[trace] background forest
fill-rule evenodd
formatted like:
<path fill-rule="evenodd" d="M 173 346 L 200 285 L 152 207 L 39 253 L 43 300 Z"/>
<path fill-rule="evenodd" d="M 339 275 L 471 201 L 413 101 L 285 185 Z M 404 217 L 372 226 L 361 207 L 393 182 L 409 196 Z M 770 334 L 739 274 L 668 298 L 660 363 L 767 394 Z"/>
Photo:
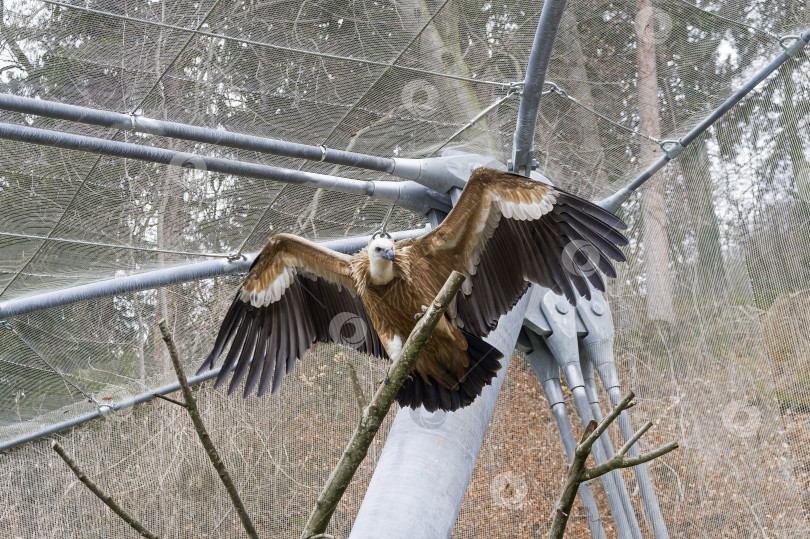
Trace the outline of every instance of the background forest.
<path fill-rule="evenodd" d="M 810 533 L 810 336 L 810 62 L 801 51 L 625 203 L 619 215 L 629 223 L 627 260 L 606 293 L 616 327 L 615 350 L 624 386 L 639 395 L 634 418 L 654 420 L 648 447 L 677 438 L 682 448 L 649 466 L 672 537 L 803 537 Z M 299 2 L 0 0 L 0 90 L 7 93 L 382 156 L 426 157 L 457 149 L 509 160 L 522 80 L 541 7 L 540 2 L 403 1 Z M 0 301 L 169 266 L 256 252 L 273 233 L 288 232 L 319 240 L 368 234 L 378 229 L 390 206 L 379 200 L 206 171 L 192 162 L 180 168 L 2 140 L 0 144 Z M 810 12 L 805 1 L 569 1 L 547 77 L 553 89 L 543 98 L 535 143 L 538 171 L 564 188 L 593 200 L 608 196 L 662 155 L 661 141 L 680 138 L 782 51 L 779 38 L 810 29 Z M 167 319 L 189 368 L 197 368 L 240 279 L 236 276 L 180 284 L 16 316 L 0 327 L 0 443 L 97 409 L 92 399 L 116 401 L 152 390 L 174 379 L 155 320 Z M 199 392 L 210 428 L 245 490 L 244 497 L 266 537 L 299 534 L 307 513 L 358 418 L 345 363 L 353 363 L 368 393 L 385 366 L 345 348 L 322 346 L 298 363 L 279 395 L 243 401 L 203 387 Z M 59 434 L 60 442 L 157 533 L 171 537 L 238 535 L 238 524 L 193 438 L 183 412 L 159 401 Z M 565 458 L 541 387 L 523 360 L 515 356 L 457 524 L 457 537 L 542 536 L 565 472 Z M 83 491 L 42 440 L 0 455 L 0 527 L 20 536 L 127 537 L 129 532 Z M 2 122 L 361 179 L 390 180 L 379 173 L 0 111 Z M 333 520 L 333 533 L 346 537 L 385 437 L 381 437 Z M 424 227 L 428 218 L 395 207 L 389 228 L 403 230 Z M 570 526 L 584 533 L 588 526 L 580 507 Z M 594 486 L 604 516 L 608 515 L 601 487 Z M 625 475 L 635 502 L 634 477 Z"/>

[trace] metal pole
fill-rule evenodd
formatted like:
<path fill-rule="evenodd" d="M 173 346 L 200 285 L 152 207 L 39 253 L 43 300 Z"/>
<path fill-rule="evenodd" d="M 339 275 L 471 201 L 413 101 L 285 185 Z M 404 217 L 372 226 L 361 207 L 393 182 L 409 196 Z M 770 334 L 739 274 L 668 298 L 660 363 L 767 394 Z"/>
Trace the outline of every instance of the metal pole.
<path fill-rule="evenodd" d="M 459 164 L 478 166 L 499 164 L 492 158 L 476 155 L 477 162 L 464 156 L 419 159 L 401 158 L 386 158 L 327 148 L 322 145 L 308 145 L 190 125 L 153 119 L 138 115 L 114 112 L 7 94 L 0 93 L 0 109 L 81 123 L 180 139 L 310 160 L 383 172 L 419 183 L 444 194 L 453 186 L 462 187 L 472 170 L 459 169 Z M 511 92 L 482 111 L 454 136 L 473 124 L 484 115 L 515 94 Z M 187 157 L 180 164 L 202 169 L 204 162 L 190 154 L 179 154 Z"/>
<path fill-rule="evenodd" d="M 218 259 L 150 271 L 124 277 L 116 278 L 26 297 L 0 302 L 0 320 L 33 312 L 97 298 L 156 288 L 173 284 L 245 272 L 247 271 L 258 253 L 252 253 L 235 260 Z M 360 236 L 322 242 L 322 245 L 339 252 L 352 253 L 357 251 L 368 244 L 371 236 Z M 423 229 L 417 229 L 392 233 L 393 239 L 404 239 L 418 236 L 430 229 L 427 227 Z"/>
<path fill-rule="evenodd" d="M 559 368 L 550 351 L 540 336 L 536 335 L 533 331 L 527 328 L 526 334 L 533 349 L 525 355 L 541 383 L 556 421 L 561 438 L 569 463 L 573 460 L 576 444 L 576 440 L 571 427 L 570 419 L 564 404 L 564 399 L 560 379 Z M 578 492 L 586 513 L 591 533 L 593 539 L 604 539 L 606 536 L 590 486 L 590 481 L 579 485 Z"/>
<path fill-rule="evenodd" d="M 614 212 L 642 185 L 667 163 L 679 155 L 690 143 L 719 119 L 779 67 L 797 54 L 810 40 L 810 30 L 799 36 L 792 36 L 793 44 L 782 46 L 786 49 L 737 91 L 682 138 L 678 141 L 663 141 L 670 144 L 665 148 L 665 155 L 651 165 L 637 177 L 612 195 L 596 203 L 597 205 Z"/>
<path fill-rule="evenodd" d="M 589 370 L 592 390 L 591 401 L 597 403 L 594 413 L 598 413 L 598 400 L 593 382 L 593 369 L 596 369 L 613 405 L 617 404 L 623 399 L 613 353 L 613 324 L 609 309 L 600 292 L 592 289 L 592 298 L 589 302 L 582 297 L 577 306 L 577 312 L 587 332 L 580 340 L 580 354 L 583 365 L 583 371 Z M 658 539 L 668 539 L 669 535 L 662 514 L 654 487 L 648 473 L 646 466 L 642 464 L 633 468 L 654 536 Z M 625 442 L 633 437 L 634 432 L 628 412 L 624 410 L 618 418 L 621 435 Z M 637 442 L 628 451 L 629 456 L 638 456 L 640 453 Z M 586 390 L 588 387 L 586 374 Z"/>
<path fill-rule="evenodd" d="M 514 139 L 510 170 L 523 175 L 528 176 L 533 167 L 533 159 L 532 152 L 538 112 L 545 78 L 558 27 L 566 5 L 566 0 L 545 0 L 529 58 L 519 109 Z"/>
<path fill-rule="evenodd" d="M 584 377 L 580 367 L 578 351 L 575 313 L 565 299 L 547 289 L 538 305 L 551 328 L 550 334 L 544 335 L 544 339 L 554 358 L 565 376 L 567 384 L 573 396 L 583 427 L 594 419 L 589 400 L 585 388 Z M 641 539 L 641 534 L 634 510 L 619 469 L 601 476 L 601 478 L 616 525 L 620 537 L 625 538 Z M 601 464 L 610 458 L 612 447 L 605 433 L 591 448 L 596 463 Z"/>
<path fill-rule="evenodd" d="M 177 391 L 180 387 L 180 382 L 174 382 L 148 392 L 137 395 L 129 399 L 107 405 L 101 405 L 97 410 L 55 424 L 36 432 L 31 433 L 0 443 L 0 452 L 8 450 L 18 446 L 58 432 L 77 426 L 100 417 L 107 417 L 129 407 L 149 401 L 156 398 L 153 394 L 165 395 Z M 206 371 L 202 374 L 188 377 L 188 383 L 193 386 L 213 378 L 219 374 L 219 368 L 210 371 Z"/>
<path fill-rule="evenodd" d="M 7 94 L 0 93 L 0 109 L 16 112 L 75 122 L 180 139 L 272 154 L 390 173 L 394 167 L 394 159 L 326 148 L 321 145 L 309 145 L 197 126 L 167 121 L 152 119 L 141 115 L 120 113 Z"/>
<path fill-rule="evenodd" d="M 154 393 L 163 395 L 171 393 L 180 389 L 180 382 L 175 382 L 156 389 L 110 405 L 103 405 L 94 411 L 50 426 L 42 430 L 24 435 L 17 438 L 0 443 L 0 452 L 8 450 L 15 447 L 84 423 L 100 417 L 106 417 L 138 404 L 154 399 Z M 206 380 L 216 377 L 219 372 L 220 368 L 198 375 L 189 377 L 187 382 L 191 385 L 196 385 Z"/>
<path fill-rule="evenodd" d="M 277 181 L 292 184 L 312 186 L 345 193 L 364 195 L 388 201 L 423 215 L 434 208 L 449 212 L 450 204 L 448 196 L 411 181 L 380 182 L 357 180 L 309 172 L 298 171 L 260 164 L 199 155 L 146 146 L 4 123 L 0 123 L 0 139 L 5 139 L 132 159 L 169 165 Z"/>
<path fill-rule="evenodd" d="M 509 313 L 500 318 L 497 329 L 485 339 L 504 353 L 501 370 L 496 378 L 470 406 L 451 413 L 442 412 L 428 413 L 421 407 L 416 410 L 401 408 L 395 418 L 376 468 L 352 528 L 350 539 L 376 539 L 449 538 L 452 532 L 507 370 L 528 301 L 528 292 Z"/>

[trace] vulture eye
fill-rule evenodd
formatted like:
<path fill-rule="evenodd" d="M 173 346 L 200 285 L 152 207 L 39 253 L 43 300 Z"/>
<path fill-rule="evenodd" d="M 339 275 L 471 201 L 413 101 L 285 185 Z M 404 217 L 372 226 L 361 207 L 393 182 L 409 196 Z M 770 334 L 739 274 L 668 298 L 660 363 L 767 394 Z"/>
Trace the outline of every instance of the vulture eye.
<path fill-rule="evenodd" d="M 381 247 L 376 247 L 375 251 L 378 252 L 382 251 Z"/>

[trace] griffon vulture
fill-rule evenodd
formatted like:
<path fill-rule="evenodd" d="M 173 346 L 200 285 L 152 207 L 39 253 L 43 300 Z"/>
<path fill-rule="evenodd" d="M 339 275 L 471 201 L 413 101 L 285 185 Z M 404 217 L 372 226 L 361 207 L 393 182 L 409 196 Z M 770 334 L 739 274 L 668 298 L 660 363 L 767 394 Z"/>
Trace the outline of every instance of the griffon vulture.
<path fill-rule="evenodd" d="M 565 191 L 519 175 L 484 167 L 474 170 L 452 210 L 440 225 L 421 237 L 393 242 L 387 234 L 375 235 L 369 245 L 353 256 L 338 253 L 296 236 L 281 233 L 272 237 L 255 261 L 225 316 L 212 350 L 198 372 L 213 368 L 229 341 L 233 341 L 216 383 L 221 384 L 233 370 L 229 394 L 245 379 L 244 397 L 257 387 L 260 396 L 270 387 L 275 393 L 284 375 L 314 342 L 345 341 L 342 325 L 366 333 L 354 342 L 358 350 L 381 357 L 396 357 L 421 312 L 433 299 L 453 269 L 468 276 L 460 293 L 441 321 L 396 398 L 402 407 L 453 410 L 469 405 L 496 374 L 503 354 L 482 340 L 495 327 L 500 316 L 508 312 L 534 282 L 565 296 L 574 305 L 578 295 L 590 298 L 588 281 L 598 290 L 606 289 L 598 269 L 612 278 L 617 275 L 608 257 L 622 262 L 626 259 L 617 246 L 628 244 L 626 238 L 616 230 L 627 226 L 611 213 Z"/>

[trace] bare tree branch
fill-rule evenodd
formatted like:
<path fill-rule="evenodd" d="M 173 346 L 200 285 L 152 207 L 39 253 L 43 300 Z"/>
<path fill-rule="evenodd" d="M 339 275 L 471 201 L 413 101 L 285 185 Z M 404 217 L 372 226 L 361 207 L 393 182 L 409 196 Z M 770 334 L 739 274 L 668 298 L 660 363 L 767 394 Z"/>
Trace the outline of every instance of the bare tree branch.
<path fill-rule="evenodd" d="M 633 435 L 613 458 L 599 465 L 591 467 L 586 467 L 586 460 L 594 443 L 623 411 L 633 406 L 632 400 L 635 396 L 632 391 L 600 422 L 591 421 L 587 426 L 582 438 L 576 448 L 574 458 L 570 464 L 567 478 L 555 510 L 550 533 L 550 539 L 562 539 L 576 494 L 581 483 L 598 477 L 616 469 L 632 467 L 650 461 L 678 448 L 677 442 L 671 442 L 653 451 L 634 457 L 626 457 L 625 454 L 652 425 L 649 421 Z"/>
<path fill-rule="evenodd" d="M 678 443 L 673 441 L 652 451 L 643 454 L 636 457 L 626 457 L 618 455 L 600 465 L 588 468 L 583 473 L 581 477 L 583 481 L 587 481 L 619 468 L 627 468 L 642 464 L 659 457 L 679 447 Z"/>
<path fill-rule="evenodd" d="M 358 376 L 356 370 L 352 364 L 347 361 L 346 365 L 352 382 L 353 389 L 355 393 L 357 403 L 360 410 L 363 411 L 367 405 L 367 400 L 360 384 Z"/>
<path fill-rule="evenodd" d="M 652 423 L 649 421 L 639 429 L 622 447 L 617 454 L 623 456 L 648 429 L 652 427 Z"/>
<path fill-rule="evenodd" d="M 165 342 L 184 397 L 185 405 L 200 440 L 207 454 L 225 487 L 249 537 L 256 539 L 259 537 L 234 484 L 207 431 L 200 415 L 190 387 L 185 376 L 173 339 L 165 320 L 161 320 L 158 324 Z"/>
<path fill-rule="evenodd" d="M 587 457 L 590 452 L 593 445 L 596 441 L 609 426 L 620 414 L 624 410 L 628 409 L 632 406 L 631 402 L 635 395 L 631 390 L 623 399 L 620 403 L 616 405 L 613 409 L 578 445 L 576 449 L 575 455 Z M 585 433 L 587 434 L 591 427 L 590 423 Z"/>
<path fill-rule="evenodd" d="M 187 409 L 187 405 L 186 404 L 158 393 L 152 393 L 153 396 L 160 399 L 167 401 L 171 403 Z"/>
<path fill-rule="evenodd" d="M 20 65 L 19 67 L 23 67 L 29 75 L 34 71 L 34 67 L 13 36 L 8 32 L 4 22 L 4 4 L 3 0 L 0 0 L 0 38 L 4 39 L 15 58 Z"/>
<path fill-rule="evenodd" d="M 367 452 L 400 387 L 409 374 L 421 352 L 448 306 L 457 293 L 465 279 L 461 273 L 454 271 L 449 277 L 429 308 L 419 320 L 406 341 L 399 356 L 395 358 L 384 383 L 379 386 L 370 403 L 364 410 L 358 426 L 343 453 L 337 465 L 330 475 L 303 530 L 302 539 L 313 539 L 324 533 L 338 503 Z"/>
<path fill-rule="evenodd" d="M 157 539 L 158 537 L 145 528 L 140 522 L 130 515 L 122 508 L 78 467 L 78 465 L 57 441 L 52 441 L 52 448 L 64 461 L 70 468 L 79 480 L 105 504 L 123 520 L 134 529 L 143 537 L 153 539 Z"/>

